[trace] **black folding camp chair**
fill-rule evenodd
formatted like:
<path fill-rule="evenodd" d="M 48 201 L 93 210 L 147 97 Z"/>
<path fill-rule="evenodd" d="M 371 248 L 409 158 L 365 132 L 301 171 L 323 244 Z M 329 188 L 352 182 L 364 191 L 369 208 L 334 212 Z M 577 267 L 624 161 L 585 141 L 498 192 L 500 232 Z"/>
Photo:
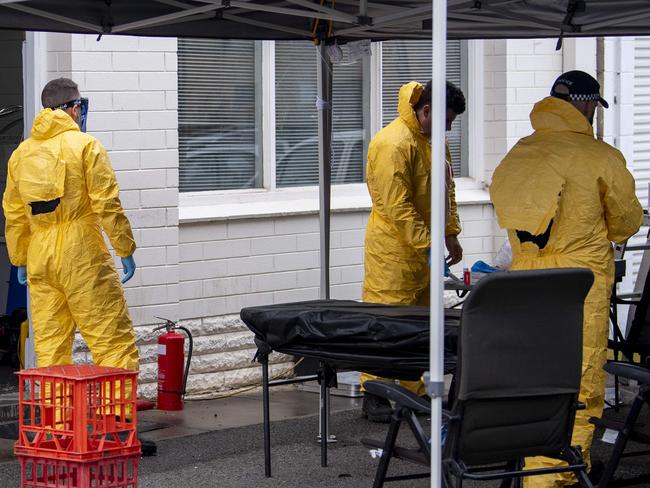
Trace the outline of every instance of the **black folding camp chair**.
<path fill-rule="evenodd" d="M 604 488 L 616 486 L 645 483 L 643 486 L 647 486 L 650 481 L 650 472 L 623 480 L 613 480 L 614 474 L 622 457 L 650 456 L 650 450 L 625 451 L 628 441 L 634 441 L 650 445 L 650 426 L 638 422 L 644 404 L 650 406 L 650 369 L 628 363 L 612 362 L 605 365 L 605 370 L 611 374 L 637 381 L 639 385 L 639 390 L 630 407 L 628 414 L 624 420 L 610 419 L 591 419 L 596 424 L 618 432 L 616 440 L 611 454 L 597 488 Z"/>
<path fill-rule="evenodd" d="M 501 273 L 484 277 L 469 295 L 462 310 L 458 350 L 457 389 L 452 409 L 443 413 L 448 430 L 443 457 L 443 482 L 448 486 L 462 486 L 463 479 L 480 480 L 502 479 L 502 487 L 510 486 L 512 479 L 528 476 L 572 471 L 583 488 L 591 487 L 579 446 L 570 445 L 581 376 L 583 304 L 593 281 L 592 271 L 585 269 L 555 269 Z M 419 412 L 430 414 L 430 405 L 398 385 L 376 382 L 365 382 L 365 390 L 396 402 L 387 437 L 383 443 L 364 439 L 363 445 L 383 448 L 373 487 L 378 488 L 386 481 L 426 476 L 422 474 L 386 477 L 392 456 L 428 466 L 430 461 L 429 440 L 415 414 Z M 524 457 L 539 455 L 557 458 L 567 462 L 567 466 L 522 471 Z M 408 449 L 396 446 L 397 433 L 404 419 L 408 422 L 418 447 Z"/>
<path fill-rule="evenodd" d="M 650 275 L 648 271 L 650 267 L 650 227 L 646 235 L 646 243 L 629 245 L 627 241 L 616 245 L 614 249 L 615 261 L 615 285 L 612 290 L 610 316 L 612 326 L 609 347 L 613 352 L 614 361 L 622 360 L 634 363 L 650 365 L 650 315 L 649 311 L 650 299 L 650 290 L 648 286 Z M 626 269 L 626 253 L 630 251 L 640 251 L 644 251 L 638 271 L 637 277 L 633 292 L 619 294 L 616 284 L 622 282 Z M 627 315 L 627 327 L 623 330 L 619 324 L 618 309 L 620 305 L 629 305 L 630 309 Z M 618 411 L 619 404 L 619 384 L 618 377 L 614 376 L 615 393 L 614 406 Z M 648 226 L 649 220 L 647 212 L 644 212 L 644 226 Z"/>
<path fill-rule="evenodd" d="M 646 273 L 644 284 L 639 300 L 627 300 L 619 297 L 616 302 L 617 305 L 634 305 L 633 318 L 625 335 L 616 322 L 613 323 L 614 331 L 613 338 L 609 340 L 609 348 L 615 352 L 615 359 L 620 352 L 625 361 L 638 364 L 650 366 L 650 273 Z"/>

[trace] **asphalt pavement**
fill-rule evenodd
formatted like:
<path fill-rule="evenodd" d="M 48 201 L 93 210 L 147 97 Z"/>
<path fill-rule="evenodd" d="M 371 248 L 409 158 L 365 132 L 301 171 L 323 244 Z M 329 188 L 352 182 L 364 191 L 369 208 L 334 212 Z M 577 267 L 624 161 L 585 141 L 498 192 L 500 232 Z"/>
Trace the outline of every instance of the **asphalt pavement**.
<path fill-rule="evenodd" d="M 222 424 L 212 430 L 199 431 L 191 425 L 183 434 L 176 425 L 172 430 L 176 435 L 164 434 L 165 428 L 145 433 L 158 441 L 158 456 L 141 459 L 139 469 L 139 488 L 248 487 L 272 488 L 371 487 L 378 461 L 359 441 L 363 437 L 382 439 L 386 432 L 386 425 L 371 423 L 361 418 L 357 402 L 345 402 L 337 404 L 337 411 L 332 415 L 330 433 L 337 435 L 337 442 L 329 445 L 328 468 L 320 466 L 320 446 L 316 439 L 318 431 L 317 395 L 301 392 L 288 392 L 274 395 L 277 401 L 295 405 L 296 399 L 306 395 L 307 406 L 296 407 L 293 417 L 276 409 L 275 418 L 272 424 L 272 478 L 264 477 L 262 426 L 257 417 L 237 424 L 221 419 Z M 20 468 L 15 458 L 0 463 L 0 488 L 20 487 Z M 650 455 L 623 460 L 617 476 L 628 476 L 650 471 Z M 229 407 L 220 407 L 225 401 L 214 400 L 201 406 L 212 412 L 211 418 L 227 417 L 228 408 L 234 412 L 241 403 L 256 401 L 254 394 L 242 399 L 229 399 Z M 389 474 L 408 474 L 421 471 L 421 467 L 397 459 L 390 465 Z M 611 445 L 597 440 L 594 445 L 594 457 L 606 460 L 611 451 Z M 409 487 L 416 488 L 431 486 L 428 479 L 390 483 L 389 488 Z M 464 482 L 465 487 L 482 486 L 488 488 L 498 486 L 498 482 L 481 483 Z M 399 443 L 412 444 L 413 440 L 405 427 Z M 177 416 L 191 417 L 197 422 L 198 415 L 191 410 Z M 428 418 L 420 417 L 421 421 L 428 427 Z M 250 403 L 257 406 L 261 411 L 261 403 Z M 650 484 L 638 484 L 634 486 L 650 486 Z"/>

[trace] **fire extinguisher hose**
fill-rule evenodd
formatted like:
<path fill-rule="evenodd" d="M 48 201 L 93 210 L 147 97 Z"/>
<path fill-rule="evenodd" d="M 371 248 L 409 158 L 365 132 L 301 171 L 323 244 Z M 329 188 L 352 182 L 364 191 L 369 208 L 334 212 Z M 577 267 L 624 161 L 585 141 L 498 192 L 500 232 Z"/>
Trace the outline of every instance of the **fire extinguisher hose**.
<path fill-rule="evenodd" d="M 188 338 L 188 354 L 186 362 L 182 389 L 181 394 L 183 398 L 186 393 L 186 388 L 189 372 L 190 366 L 193 350 L 193 338 L 191 332 L 185 327 L 177 325 L 175 328 L 179 329 L 184 331 Z"/>

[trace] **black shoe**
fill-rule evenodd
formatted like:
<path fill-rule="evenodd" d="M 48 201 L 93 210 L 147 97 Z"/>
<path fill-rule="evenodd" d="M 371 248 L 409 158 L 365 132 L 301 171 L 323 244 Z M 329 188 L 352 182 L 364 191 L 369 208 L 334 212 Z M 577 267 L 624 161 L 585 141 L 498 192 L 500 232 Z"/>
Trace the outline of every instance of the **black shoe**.
<path fill-rule="evenodd" d="M 365 417 L 372 422 L 385 423 L 389 423 L 393 410 L 391 404 L 387 399 L 365 392 L 364 393 L 362 408 L 362 412 Z"/>
<path fill-rule="evenodd" d="M 157 453 L 157 446 L 155 442 L 150 440 L 145 439 L 138 435 L 138 439 L 141 444 L 141 456 L 146 457 L 155 456 Z"/>

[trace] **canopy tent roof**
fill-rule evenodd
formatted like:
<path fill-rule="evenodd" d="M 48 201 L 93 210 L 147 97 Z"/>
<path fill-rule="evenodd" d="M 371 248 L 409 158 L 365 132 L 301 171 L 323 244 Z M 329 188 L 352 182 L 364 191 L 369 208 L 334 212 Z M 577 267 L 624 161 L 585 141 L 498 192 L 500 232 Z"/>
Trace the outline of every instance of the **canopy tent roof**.
<path fill-rule="evenodd" d="M 335 37 L 340 42 L 363 39 L 377 40 L 407 38 L 431 39 L 432 0 L 73 0 L 0 0 L 0 29 L 10 29 L 105 34 L 128 34 L 133 35 L 257 39 L 312 39 L 318 31 L 321 37 Z M 448 37 L 453 39 L 494 38 L 559 37 L 562 31 L 567 36 L 638 35 L 650 33 L 650 0 L 448 0 Z"/>

